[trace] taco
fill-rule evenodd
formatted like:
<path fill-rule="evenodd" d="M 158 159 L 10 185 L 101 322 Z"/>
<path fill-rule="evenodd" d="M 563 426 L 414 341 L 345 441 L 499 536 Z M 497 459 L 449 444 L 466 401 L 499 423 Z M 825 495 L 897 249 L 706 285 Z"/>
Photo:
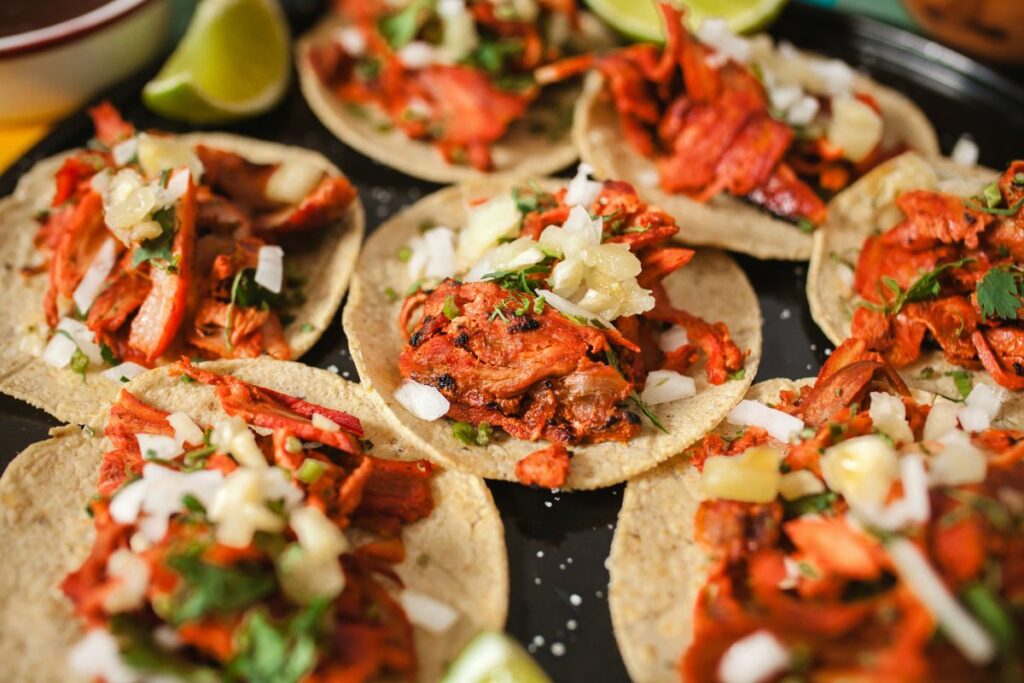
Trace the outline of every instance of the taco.
<path fill-rule="evenodd" d="M 580 93 L 579 84 L 540 88 L 532 72 L 551 61 L 613 42 L 601 23 L 572 0 L 551 3 L 528 0 L 412 0 L 396 3 L 336 0 L 333 13 L 298 43 L 296 57 L 302 90 L 314 113 L 339 139 L 369 157 L 412 176 L 444 184 L 480 178 L 491 172 L 519 175 L 549 175 L 579 158 L 570 134 L 573 105 Z"/>
<path fill-rule="evenodd" d="M 832 195 L 879 162 L 909 148 L 932 154 L 938 151 L 935 132 L 923 113 L 902 95 L 852 71 L 845 63 L 801 53 L 785 42 L 775 47 L 767 34 L 746 39 L 730 34 L 723 20 L 706 20 L 695 37 L 684 28 L 680 12 L 667 2 L 661 6 L 668 38 L 664 47 L 644 43 L 594 58 L 596 73 L 589 76 L 575 112 L 574 138 L 583 160 L 592 165 L 599 177 L 625 179 L 685 224 L 679 239 L 691 244 L 716 246 L 766 259 L 806 260 L 810 256 L 811 234 L 827 217 L 826 202 Z M 553 65 L 539 80 L 559 79 L 590 66 L 578 61 L 575 65 Z"/>
<path fill-rule="evenodd" d="M 832 357 L 816 380 L 772 380 L 758 384 L 717 429 L 689 452 L 628 483 L 611 551 L 609 600 L 616 637 L 632 679 L 640 683 L 679 681 L 759 682 L 794 677 L 803 680 L 924 681 L 1012 680 L 1024 663 L 1013 633 L 1023 623 L 1020 609 L 1024 480 L 1020 431 L 1003 428 L 997 392 L 985 386 L 973 390 L 988 397 L 983 412 L 922 392 L 910 392 L 894 370 L 878 357 L 854 352 Z"/>
<path fill-rule="evenodd" d="M 5 559 L 0 574 L 0 648 L 11 680 L 50 682 L 73 680 L 241 680 L 286 682 L 400 680 L 437 681 L 445 665 L 480 628 L 501 629 L 507 611 L 508 581 L 502 524 L 486 486 L 478 478 L 438 469 L 394 435 L 362 388 L 323 371 L 284 361 L 261 359 L 192 364 L 188 361 L 142 374 L 125 386 L 106 416 L 104 435 L 75 427 L 55 428 L 49 440 L 30 447 L 8 467 L 0 483 L 0 549 Z"/>
<path fill-rule="evenodd" d="M 976 382 L 990 382 L 1017 393 L 1024 387 L 1024 330 L 1019 323 L 1021 267 L 1024 255 L 1018 235 L 1024 222 L 1024 162 L 1015 162 L 1000 176 L 994 171 L 959 166 L 948 161 L 908 154 L 884 164 L 834 200 L 830 220 L 816 236 L 807 289 L 813 318 L 835 344 L 851 336 L 861 339 L 868 348 L 879 352 L 916 387 L 963 400 Z"/>
<path fill-rule="evenodd" d="M 441 190 L 397 215 L 372 236 L 363 251 L 342 320 L 361 379 L 392 417 L 396 428 L 441 464 L 482 476 L 556 488 L 595 488 L 619 482 L 674 455 L 716 424 L 742 396 L 755 374 L 760 355 L 760 315 L 757 300 L 742 271 L 723 253 L 666 246 L 679 227 L 658 207 L 644 203 L 628 183 L 591 181 L 583 168 L 573 181 L 497 181 Z"/>
<path fill-rule="evenodd" d="M 107 103 L 92 110 L 97 136 L 88 147 L 41 161 L 21 179 L 13 195 L 0 200 L 0 244 L 6 266 L 0 276 L 5 295 L 0 307 L 0 390 L 45 410 L 65 422 L 86 423 L 113 400 L 122 381 L 181 354 L 208 359 L 269 355 L 281 359 L 296 358 L 308 350 L 328 327 L 345 291 L 363 235 L 363 210 L 352 185 L 329 161 L 315 152 L 223 134 L 163 135 L 137 132 Z"/>

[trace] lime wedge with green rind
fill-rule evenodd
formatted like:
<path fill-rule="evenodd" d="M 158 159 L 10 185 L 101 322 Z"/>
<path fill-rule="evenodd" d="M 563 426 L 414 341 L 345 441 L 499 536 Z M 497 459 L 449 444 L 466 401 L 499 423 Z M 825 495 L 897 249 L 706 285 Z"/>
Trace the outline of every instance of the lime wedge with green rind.
<path fill-rule="evenodd" d="M 733 33 L 751 33 L 763 29 L 774 20 L 786 3 L 786 0 L 687 0 L 677 4 L 685 6 L 687 14 L 687 22 L 691 30 L 696 29 L 706 18 L 715 17 L 725 19 Z M 600 17 L 618 31 L 635 40 L 660 42 L 664 40 L 661 15 L 654 0 L 585 0 L 586 4 Z"/>
<path fill-rule="evenodd" d="M 279 101 L 288 86 L 291 55 L 289 30 L 277 0 L 201 0 L 180 44 L 156 77 L 145 86 L 142 96 L 147 107 L 166 117 L 201 124 L 220 123 L 250 116 L 267 110 Z"/>
<path fill-rule="evenodd" d="M 539 666 L 519 644 L 506 635 L 494 632 L 483 632 L 476 636 L 463 650 L 450 666 L 440 683 L 551 683 L 550 679 Z"/>

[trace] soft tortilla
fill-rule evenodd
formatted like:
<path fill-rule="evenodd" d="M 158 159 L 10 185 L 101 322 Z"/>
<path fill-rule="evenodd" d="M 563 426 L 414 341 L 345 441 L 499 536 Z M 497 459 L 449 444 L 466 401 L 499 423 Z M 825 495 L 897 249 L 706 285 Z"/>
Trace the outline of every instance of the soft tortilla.
<path fill-rule="evenodd" d="M 0 480 L 0 556 L 6 558 L 0 570 L 0 651 L 10 679 L 32 683 L 62 683 L 70 679 L 65 662 L 67 650 L 82 635 L 82 628 L 57 586 L 64 576 L 79 565 L 91 548 L 94 527 L 83 510 L 94 490 L 98 466 L 109 443 L 99 432 L 92 436 L 76 426 L 53 429 L 49 440 L 30 446 L 13 461 Z M 509 586 L 503 526 L 488 489 L 480 479 L 453 471 L 439 471 L 431 482 L 436 506 L 432 514 L 403 531 L 408 559 L 397 569 L 408 587 L 455 607 L 462 615 L 450 631 L 437 636 L 417 627 L 415 631 L 421 682 L 438 681 L 445 666 L 480 629 L 502 629 L 506 616 Z M 246 361 L 220 361 L 203 364 L 204 369 L 230 373 L 251 382 L 344 410 L 360 418 L 377 457 L 403 459 L 420 458 L 424 455 L 399 439 L 362 388 L 330 373 L 294 363 L 263 359 Z M 126 387 L 142 400 L 167 411 L 186 411 L 199 425 L 225 418 L 211 387 L 170 377 L 165 369 L 155 369 L 136 378 Z"/>
<path fill-rule="evenodd" d="M 699 472 L 689 466 L 687 457 L 680 456 L 627 483 L 609 558 L 609 603 L 616 640 L 630 676 L 635 683 L 676 683 L 679 679 L 678 663 L 693 637 L 693 607 L 706 578 L 706 556 L 694 537 L 694 519 L 702 497 Z M 782 390 L 794 388 L 809 380 L 793 381 L 782 379 L 773 379 L 753 385 L 745 398 L 774 403 Z M 723 422 L 716 431 L 732 435 L 737 430 Z"/>
<path fill-rule="evenodd" d="M 505 180 L 444 189 L 427 197 L 385 223 L 367 242 L 354 277 L 343 320 L 353 360 L 365 386 L 373 392 L 402 435 L 418 445 L 437 463 L 491 479 L 515 481 L 515 464 L 528 454 L 544 446 L 542 442 L 530 442 L 499 436 L 487 447 L 467 446 L 452 438 L 449 420 L 426 422 L 415 417 L 392 398 L 401 380 L 397 361 L 404 344 L 396 324 L 401 302 L 390 302 L 384 292 L 387 285 L 402 293 L 408 285 L 405 265 L 395 257 L 395 250 L 415 236 L 422 222 L 430 221 L 457 229 L 465 223 L 464 199 L 496 196 L 516 183 Z M 641 433 L 628 443 L 606 443 L 575 447 L 570 473 L 565 488 L 590 489 L 612 485 L 646 470 L 680 452 L 717 424 L 740 399 L 755 376 L 761 353 L 761 319 L 758 301 L 742 270 L 727 255 L 714 250 L 699 252 L 692 262 L 664 281 L 672 300 L 678 306 L 713 323 L 725 321 L 737 346 L 751 352 L 746 361 L 744 378 L 715 386 L 707 384 L 702 363 L 691 371 L 699 393 L 694 397 L 653 407 L 669 434 L 664 434 L 646 422 Z M 548 188 L 564 187 L 564 181 L 544 181 Z"/>
<path fill-rule="evenodd" d="M 65 422 L 87 424 L 96 420 L 101 409 L 113 400 L 120 385 L 101 376 L 102 367 L 91 367 L 84 380 L 68 368 L 56 369 L 38 357 L 45 346 L 47 329 L 42 303 L 48 280 L 45 273 L 26 279 L 17 272 L 22 267 L 39 263 L 42 258 L 32 242 L 38 226 L 33 217 L 39 210 L 48 209 L 54 186 L 53 175 L 69 154 L 65 153 L 42 161 L 21 178 L 12 196 L 0 200 L 0 252 L 4 256 L 0 284 L 5 294 L 0 304 L 0 391 L 30 403 Z M 301 236 L 285 240 L 286 262 L 303 274 L 305 302 L 288 312 L 295 317 L 285 328 L 285 335 L 296 358 L 311 348 L 330 324 L 343 297 L 357 257 L 364 230 L 364 211 L 358 197 L 343 219 L 310 238 Z M 256 162 L 272 162 L 292 159 L 314 164 L 332 174 L 341 175 L 339 169 L 318 153 L 304 149 L 226 134 L 211 133 L 180 136 L 185 142 L 206 144 L 238 153 Z"/>
<path fill-rule="evenodd" d="M 958 165 L 940 157 L 925 157 L 908 152 L 876 168 L 834 199 L 831 205 L 829 220 L 815 235 L 807 285 L 807 294 L 813 319 L 832 342 L 838 345 L 849 336 L 857 298 L 845 277 L 850 277 L 849 264 L 856 265 L 863 242 L 871 234 L 887 230 L 896 224 L 904 215 L 893 202 L 898 194 L 913 189 L 936 189 L 964 196 L 973 194 L 999 174 L 992 170 Z M 918 361 L 900 370 L 908 384 L 916 388 L 949 397 L 958 396 L 954 381 L 945 373 L 965 369 L 947 362 L 939 349 L 925 349 Z M 971 372 L 973 382 L 995 384 L 986 371 Z M 1024 406 L 1024 397 L 1015 394 L 1010 403 Z M 920 377 L 923 368 L 931 368 L 930 379 Z M 1020 409 L 1008 414 L 1021 414 Z M 1024 427 L 1024 414 L 1020 418 Z"/>
<path fill-rule="evenodd" d="M 556 137 L 530 130 L 535 127 L 557 125 L 563 109 L 568 112 L 579 95 L 579 86 L 546 88 L 539 100 L 532 104 L 524 119 L 515 123 L 491 150 L 495 168 L 492 173 L 481 172 L 471 166 L 448 163 L 430 142 L 412 139 L 390 125 L 389 120 L 372 106 L 352 106 L 338 99 L 312 69 L 308 56 L 314 45 L 326 41 L 345 21 L 333 15 L 324 20 L 297 42 L 296 61 L 302 91 L 311 108 L 322 123 L 343 142 L 368 157 L 411 176 L 433 182 L 447 184 L 485 178 L 495 174 L 528 175 L 547 175 L 564 168 L 577 160 L 578 154 L 568 127 Z"/>
<path fill-rule="evenodd" d="M 630 481 L 626 488 L 611 548 L 609 563 L 610 578 L 609 603 L 616 640 L 631 678 L 636 683 L 676 683 L 679 679 L 678 665 L 693 637 L 693 609 L 707 575 L 707 555 L 695 540 L 695 516 L 703 496 L 699 474 L 682 455 L 652 471 Z M 799 380 L 771 379 L 752 386 L 746 398 L 768 404 L 777 403 L 780 392 L 814 384 L 814 377 Z M 925 391 L 914 391 L 914 397 L 918 402 L 933 403 L 942 399 Z M 1002 428 L 1012 424 L 1012 415 L 1004 408 L 994 421 Z M 723 436 L 735 434 L 738 428 L 723 422 L 715 431 Z"/>
<path fill-rule="evenodd" d="M 583 161 L 592 165 L 598 177 L 622 179 L 632 183 L 648 200 L 658 204 L 678 219 L 682 228 L 678 238 L 688 244 L 713 246 L 751 255 L 760 259 L 807 260 L 811 253 L 812 236 L 790 223 L 778 219 L 738 198 L 722 193 L 705 204 L 680 194 L 669 194 L 660 188 L 655 163 L 636 152 L 624 139 L 616 109 L 604 92 L 604 78 L 594 72 L 585 80 L 584 91 L 577 103 L 574 118 L 573 135 Z M 903 95 L 858 74 L 855 81 L 855 89 L 873 96 L 882 108 L 886 143 L 904 142 L 911 148 L 927 154 L 937 154 L 939 150 L 936 132 L 921 110 Z"/>

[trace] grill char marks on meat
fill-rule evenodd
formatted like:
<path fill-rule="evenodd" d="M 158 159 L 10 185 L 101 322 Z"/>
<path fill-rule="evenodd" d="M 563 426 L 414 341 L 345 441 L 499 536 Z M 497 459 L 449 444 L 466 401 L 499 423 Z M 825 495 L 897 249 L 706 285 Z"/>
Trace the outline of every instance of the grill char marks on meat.
<path fill-rule="evenodd" d="M 632 387 L 617 369 L 590 357 L 603 356 L 610 345 L 604 331 L 575 323 L 552 308 L 517 316 L 510 310 L 501 317 L 493 314 L 496 308 L 508 309 L 509 293 L 494 283 L 460 283 L 450 280 L 441 284 L 423 302 L 423 322 L 413 333 L 399 360 L 401 375 L 435 387 L 452 403 L 449 418 L 472 423 L 487 422 L 522 440 L 544 439 L 566 444 L 629 440 L 641 427 L 618 405 L 628 400 Z M 451 321 L 442 312 L 447 297 L 453 297 L 461 313 Z"/>

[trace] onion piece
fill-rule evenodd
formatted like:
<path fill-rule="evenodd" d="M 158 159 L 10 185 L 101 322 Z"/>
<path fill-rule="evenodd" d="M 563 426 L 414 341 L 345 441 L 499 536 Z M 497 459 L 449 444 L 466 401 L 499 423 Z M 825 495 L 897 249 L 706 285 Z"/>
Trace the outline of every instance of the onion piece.
<path fill-rule="evenodd" d="M 782 643 L 770 632 L 762 629 L 751 634 L 733 643 L 721 658 L 718 668 L 718 676 L 722 683 L 760 683 L 771 679 L 788 668 L 792 656 Z"/>
<path fill-rule="evenodd" d="M 419 383 L 412 380 L 405 379 L 394 392 L 394 397 L 402 406 L 419 419 L 430 421 L 438 419 L 446 414 L 450 408 L 450 403 L 435 387 Z"/>
<path fill-rule="evenodd" d="M 355 26 L 345 26 L 338 29 L 334 32 L 335 40 L 343 49 L 347 54 L 356 57 L 362 56 L 365 52 L 367 48 L 367 41 L 365 36 L 361 30 Z"/>
<path fill-rule="evenodd" d="M 123 383 L 128 381 L 148 370 L 145 367 L 130 361 L 128 361 L 104 370 L 101 374 L 104 378 L 117 383 Z"/>
<path fill-rule="evenodd" d="M 74 292 L 72 298 L 79 312 L 84 316 L 89 310 L 97 297 L 100 293 L 110 272 L 114 266 L 117 258 L 117 244 L 115 240 L 108 238 L 99 248 L 92 262 Z"/>
<path fill-rule="evenodd" d="M 755 401 L 745 399 L 739 402 L 728 414 L 727 421 L 732 424 L 740 426 L 754 426 L 763 428 L 774 438 L 783 442 L 788 442 L 792 435 L 804 429 L 804 422 L 798 418 Z"/>
<path fill-rule="evenodd" d="M 980 155 L 980 151 L 978 146 L 969 134 L 962 134 L 958 139 L 951 152 L 950 158 L 957 164 L 963 166 L 973 166 L 977 164 Z"/>
<path fill-rule="evenodd" d="M 958 404 L 940 398 L 931 407 L 923 429 L 923 440 L 928 441 L 937 439 L 950 432 L 957 429 L 958 423 L 958 414 L 961 408 Z"/>
<path fill-rule="evenodd" d="M 184 452 L 182 446 L 178 443 L 174 437 L 154 434 L 138 433 L 136 437 L 142 457 L 146 460 L 168 460 L 177 456 Z"/>
<path fill-rule="evenodd" d="M 440 634 L 448 631 L 459 618 L 459 613 L 449 605 L 417 591 L 406 589 L 399 594 L 399 601 L 411 622 L 435 634 Z"/>
<path fill-rule="evenodd" d="M 931 460 L 930 465 L 931 482 L 937 485 L 958 486 L 983 482 L 987 475 L 987 460 L 985 454 L 971 442 L 970 436 L 961 431 L 952 429 L 937 440 L 943 447 Z"/>
<path fill-rule="evenodd" d="M 587 322 L 596 320 L 602 325 L 606 327 L 612 327 L 611 323 L 587 309 L 553 293 L 549 290 L 539 289 L 536 291 L 538 298 L 542 298 L 551 306 L 562 313 L 574 318 L 580 318 Z"/>
<path fill-rule="evenodd" d="M 71 318 L 65 317 L 60 320 L 58 324 L 57 330 L 62 330 L 71 336 L 78 349 L 82 351 L 89 359 L 91 363 L 99 365 L 104 363 L 100 348 L 95 341 L 95 335 L 86 325 L 79 321 Z"/>
<path fill-rule="evenodd" d="M 273 293 L 277 294 L 281 292 L 283 281 L 283 266 L 284 250 L 278 245 L 264 245 L 259 248 L 257 268 L 255 274 L 255 282 L 262 287 Z"/>
<path fill-rule="evenodd" d="M 413 41 L 402 47 L 398 52 L 398 57 L 403 66 L 410 69 L 420 69 L 428 67 L 437 61 L 438 56 L 437 52 L 431 44 L 421 41 Z"/>
<path fill-rule="evenodd" d="M 942 626 L 944 635 L 954 644 L 969 661 L 976 665 L 984 665 L 992 660 L 996 653 L 995 643 L 984 628 L 977 623 L 970 613 L 960 605 L 925 557 L 914 543 L 904 538 L 896 538 L 885 545 L 897 573 L 907 586 Z"/>
<path fill-rule="evenodd" d="M 147 562 L 126 548 L 120 548 L 110 555 L 106 564 L 107 575 L 115 580 L 103 597 L 103 607 L 109 613 L 130 611 L 143 607 L 146 591 L 150 578 L 150 568 Z"/>
<path fill-rule="evenodd" d="M 112 158 L 116 166 L 123 166 L 129 163 L 136 157 L 138 145 L 138 138 L 134 136 L 115 145 L 111 150 Z"/>
<path fill-rule="evenodd" d="M 965 431 L 974 432 L 979 432 L 989 429 L 992 419 L 996 416 L 1009 395 L 1003 388 L 980 383 L 974 385 L 970 393 L 965 400 L 965 405 L 958 413 L 959 422 Z"/>
<path fill-rule="evenodd" d="M 191 171 L 187 168 L 182 168 L 174 173 L 168 181 L 166 187 L 160 187 L 156 182 L 157 200 L 162 207 L 167 207 L 172 205 L 186 193 L 191 179 Z"/>
<path fill-rule="evenodd" d="M 689 344 L 689 339 L 685 328 L 678 325 L 673 325 L 658 336 L 658 347 L 662 352 L 669 353 Z"/>
<path fill-rule="evenodd" d="M 313 426 L 319 429 L 330 432 L 339 432 L 341 429 L 340 425 L 320 413 L 313 413 L 311 420 Z"/>
<path fill-rule="evenodd" d="M 321 168 L 307 160 L 297 160 L 293 159 L 281 162 L 268 179 L 264 191 L 265 198 L 276 203 L 294 205 L 300 203 L 311 193 L 324 176 L 324 172 Z"/>
<path fill-rule="evenodd" d="M 69 364 L 73 355 L 78 348 L 74 341 L 67 335 L 57 331 L 50 339 L 41 356 L 44 361 L 55 368 L 64 368 Z"/>
<path fill-rule="evenodd" d="M 129 668 L 121 659 L 118 641 L 103 627 L 92 629 L 72 647 L 68 653 L 67 667 L 82 680 L 93 680 L 102 679 L 111 683 L 130 683 L 139 679 L 138 673 Z"/>
<path fill-rule="evenodd" d="M 604 186 L 602 182 L 594 181 L 589 178 L 594 172 L 593 167 L 586 163 L 580 163 L 575 176 L 568 185 L 564 201 L 569 207 L 576 206 L 589 207 L 597 198 Z"/>
<path fill-rule="evenodd" d="M 174 430 L 174 440 L 180 446 L 186 444 L 198 445 L 203 443 L 204 439 L 204 432 L 196 424 L 186 412 L 178 411 L 171 414 L 167 417 L 167 422 Z"/>
<path fill-rule="evenodd" d="M 674 401 L 694 396 L 697 392 L 695 382 L 692 378 L 670 370 L 655 370 L 648 374 L 643 391 L 641 393 L 641 400 L 650 405 L 655 405 Z"/>

